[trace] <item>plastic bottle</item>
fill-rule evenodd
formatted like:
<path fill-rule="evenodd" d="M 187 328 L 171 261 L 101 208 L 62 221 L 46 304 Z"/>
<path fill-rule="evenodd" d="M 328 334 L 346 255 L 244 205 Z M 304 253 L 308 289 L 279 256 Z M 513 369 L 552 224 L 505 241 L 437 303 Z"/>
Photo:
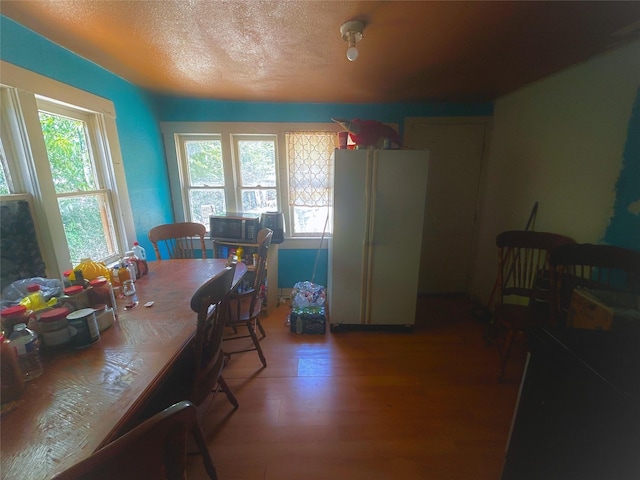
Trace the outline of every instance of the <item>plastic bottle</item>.
<path fill-rule="evenodd" d="M 125 259 L 124 259 L 126 267 L 129 269 L 131 280 L 135 281 L 140 278 L 140 276 L 137 259 L 133 251 L 127 251 L 125 254 Z"/>
<path fill-rule="evenodd" d="M 243 261 L 244 250 L 242 246 L 238 246 L 236 250 L 237 261 L 239 262 L 243 262 L 244 260 Z"/>
<path fill-rule="evenodd" d="M 38 336 L 23 323 L 16 325 L 12 334 L 10 335 L 9 339 L 17 354 L 18 362 L 22 371 L 24 380 L 28 381 L 41 375 L 43 372 L 39 351 L 39 343 Z"/>
<path fill-rule="evenodd" d="M 0 397 L 3 403 L 18 399 L 22 394 L 25 388 L 24 379 L 20 368 L 15 350 L 8 339 L 5 338 L 4 334 L 0 334 L 0 370 L 1 368 L 0 385 L 1 388 Z"/>
<path fill-rule="evenodd" d="M 120 261 L 118 269 L 118 276 L 120 284 L 123 285 L 126 280 L 130 280 L 131 278 L 130 270 L 127 267 L 124 261 L 124 259 L 120 259 Z"/>
<path fill-rule="evenodd" d="M 0 311 L 0 316 L 3 330 L 5 331 L 7 336 L 13 331 L 15 325 L 23 323 L 28 325 L 36 320 L 36 316 L 33 310 L 29 309 L 24 305 L 15 305 Z"/>
<path fill-rule="evenodd" d="M 145 250 L 137 241 L 133 243 L 133 251 L 138 260 L 139 265 L 139 269 L 141 276 L 148 274 L 148 265 Z"/>

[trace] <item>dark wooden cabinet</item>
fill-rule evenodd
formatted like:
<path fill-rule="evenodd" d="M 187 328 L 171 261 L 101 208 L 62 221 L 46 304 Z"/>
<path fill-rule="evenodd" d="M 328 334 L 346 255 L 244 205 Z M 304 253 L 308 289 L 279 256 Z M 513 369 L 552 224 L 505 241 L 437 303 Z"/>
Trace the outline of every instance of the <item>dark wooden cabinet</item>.
<path fill-rule="evenodd" d="M 501 480 L 635 480 L 640 479 L 640 335 L 601 331 L 571 329 L 562 331 L 539 330 L 529 335 L 530 353 L 516 409 Z"/>

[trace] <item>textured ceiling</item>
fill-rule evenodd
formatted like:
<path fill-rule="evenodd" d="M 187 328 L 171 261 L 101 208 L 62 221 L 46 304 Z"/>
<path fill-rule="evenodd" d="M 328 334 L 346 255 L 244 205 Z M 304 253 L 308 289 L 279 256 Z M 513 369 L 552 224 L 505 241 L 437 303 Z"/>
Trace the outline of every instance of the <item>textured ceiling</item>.
<path fill-rule="evenodd" d="M 194 0 L 148 1 L 53 0 L 0 1 L 0 13 L 135 84 L 159 93 L 230 100 L 317 102 L 489 101 L 638 36 L 640 1 L 459 2 L 455 1 L 214 1 Z M 358 45 L 360 55 L 356 62 L 346 60 L 346 44 L 338 33 L 341 23 L 355 18 L 365 22 L 364 38 Z"/>

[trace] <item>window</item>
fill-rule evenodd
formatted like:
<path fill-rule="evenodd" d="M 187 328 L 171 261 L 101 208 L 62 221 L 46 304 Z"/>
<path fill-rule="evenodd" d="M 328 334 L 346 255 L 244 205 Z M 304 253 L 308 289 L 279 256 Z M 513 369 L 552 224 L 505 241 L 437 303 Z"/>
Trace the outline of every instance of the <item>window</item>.
<path fill-rule="evenodd" d="M 340 127 L 334 124 L 238 123 L 166 123 L 162 124 L 169 164 L 176 161 L 178 175 L 169 173 L 174 197 L 182 199 L 182 204 L 175 203 L 175 218 L 202 223 L 209 229 L 209 215 L 227 212 L 260 213 L 271 211 L 284 212 L 286 237 L 315 238 L 331 232 L 332 218 L 333 155 Z"/>
<path fill-rule="evenodd" d="M 19 194 L 30 198 L 34 207 L 34 217 L 48 277 L 60 277 L 61 272 L 79 263 L 81 259 L 89 257 L 96 261 L 112 262 L 123 255 L 129 242 L 135 235 L 130 207 L 122 198 L 128 199 L 120 154 L 117 147 L 117 137 L 112 103 L 88 93 L 3 62 L 1 119 L 2 123 L 0 194 Z"/>
<path fill-rule="evenodd" d="M 209 215 L 222 214 L 226 209 L 224 171 L 221 142 L 219 136 L 195 136 L 182 139 L 182 147 L 186 161 L 186 173 L 188 181 L 186 187 L 186 207 L 190 214 L 187 218 L 191 221 L 208 226 Z"/>
<path fill-rule="evenodd" d="M 335 132 L 292 132 L 287 134 L 287 154 L 289 170 L 289 202 L 291 209 L 291 230 L 294 235 L 316 235 L 323 232 L 331 233 L 331 209 L 333 181 L 333 166 L 335 142 Z"/>
<path fill-rule="evenodd" d="M 241 198 L 241 211 L 247 213 L 260 213 L 279 210 L 277 198 L 276 163 L 276 141 L 275 136 L 260 138 L 248 138 L 244 136 L 234 136 L 235 150 L 237 154 L 239 175 L 238 182 L 238 188 Z"/>
<path fill-rule="evenodd" d="M 98 132 L 91 128 L 92 116 L 82 111 L 60 106 L 44 100 L 38 100 L 39 116 L 53 183 L 72 264 L 76 265 L 84 258 L 91 258 L 99 261 L 114 259 L 117 255 L 117 244 L 113 220 L 113 208 L 108 191 L 104 186 L 96 161 L 95 141 L 91 141 L 91 136 Z"/>

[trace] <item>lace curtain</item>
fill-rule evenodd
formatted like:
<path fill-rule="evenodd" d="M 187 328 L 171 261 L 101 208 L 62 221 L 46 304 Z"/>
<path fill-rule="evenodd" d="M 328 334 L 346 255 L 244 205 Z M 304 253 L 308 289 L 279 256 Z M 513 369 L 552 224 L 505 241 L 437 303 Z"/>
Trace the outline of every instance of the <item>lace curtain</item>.
<path fill-rule="evenodd" d="M 289 169 L 289 205 L 299 207 L 323 207 L 330 206 L 332 198 L 334 153 L 336 138 L 336 132 L 291 132 L 286 135 L 288 165 Z"/>

